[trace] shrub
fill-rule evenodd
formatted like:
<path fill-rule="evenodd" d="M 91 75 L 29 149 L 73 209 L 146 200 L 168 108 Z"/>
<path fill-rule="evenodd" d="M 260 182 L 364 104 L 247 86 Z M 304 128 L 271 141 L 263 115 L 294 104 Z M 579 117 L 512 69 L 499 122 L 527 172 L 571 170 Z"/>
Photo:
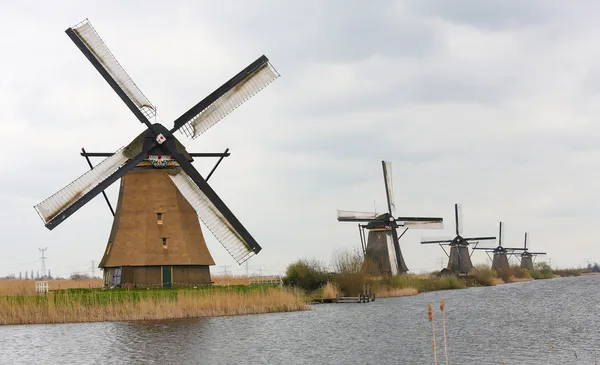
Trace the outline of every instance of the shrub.
<path fill-rule="evenodd" d="M 286 275 L 283 280 L 284 285 L 297 287 L 309 291 L 314 291 L 319 289 L 326 284 L 330 276 L 322 264 L 316 260 L 302 259 L 289 265 L 286 271 Z"/>
<path fill-rule="evenodd" d="M 496 269 L 497 276 L 501 279 L 506 283 L 512 282 L 513 280 L 513 272 L 512 268 L 508 267 L 509 268 L 501 269 Z"/>
<path fill-rule="evenodd" d="M 336 252 L 333 257 L 332 264 L 334 271 L 333 280 L 336 285 L 343 294 L 351 296 L 363 293 L 364 286 L 371 283 L 370 275 L 369 274 L 372 269 L 372 265 L 364 259 L 362 254 L 345 250 Z"/>
<path fill-rule="evenodd" d="M 513 274 L 516 278 L 522 279 L 526 278 L 530 278 L 529 274 L 526 269 L 520 267 L 515 265 L 511 267 Z"/>
<path fill-rule="evenodd" d="M 89 280 L 91 279 L 89 275 L 85 274 L 73 274 L 70 276 L 70 280 Z"/>
<path fill-rule="evenodd" d="M 488 286 L 494 286 L 494 280 L 497 276 L 496 272 L 490 268 L 484 265 L 478 265 L 473 268 L 472 275 L 475 280 L 479 285 Z"/>
<path fill-rule="evenodd" d="M 551 268 L 547 263 L 543 262 L 539 262 L 534 265 L 534 269 L 529 271 L 530 276 L 534 278 L 535 279 L 542 279 L 553 278 L 554 276 L 553 270 Z"/>

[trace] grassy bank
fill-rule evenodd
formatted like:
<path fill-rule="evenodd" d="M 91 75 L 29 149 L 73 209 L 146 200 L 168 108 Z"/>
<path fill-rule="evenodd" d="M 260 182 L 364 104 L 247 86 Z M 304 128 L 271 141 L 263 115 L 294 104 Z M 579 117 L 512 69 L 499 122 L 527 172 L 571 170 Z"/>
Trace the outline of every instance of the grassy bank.
<path fill-rule="evenodd" d="M 114 289 L 110 290 L 92 289 L 72 289 L 52 291 L 49 295 L 42 296 L 30 295 L 6 296 L 0 297 L 0 324 L 58 323 L 160 319 L 250 314 L 304 310 L 309 308 L 293 290 L 271 286 L 242 286 L 210 287 L 194 289 Z"/>
<path fill-rule="evenodd" d="M 501 270 L 492 270 L 489 266 L 481 265 L 474 267 L 470 274 L 465 276 L 445 275 L 438 273 L 423 274 L 419 275 L 406 274 L 389 277 L 381 277 L 374 269 L 375 265 L 369 262 L 360 254 L 346 251 L 342 251 L 335 254 L 333 262 L 329 267 L 317 260 L 311 259 L 303 259 L 292 263 L 288 266 L 283 284 L 303 291 L 305 301 L 320 301 L 324 299 L 333 299 L 339 296 L 349 296 L 353 297 L 364 294 L 366 290 L 375 293 L 377 297 L 391 297 L 413 295 L 424 292 L 454 289 L 460 289 L 477 286 L 492 286 L 501 284 L 567 276 L 578 276 L 582 274 L 583 269 L 572 269 L 552 270 L 550 266 L 544 262 L 536 263 L 533 270 L 528 270 L 518 266 L 514 266 Z"/>

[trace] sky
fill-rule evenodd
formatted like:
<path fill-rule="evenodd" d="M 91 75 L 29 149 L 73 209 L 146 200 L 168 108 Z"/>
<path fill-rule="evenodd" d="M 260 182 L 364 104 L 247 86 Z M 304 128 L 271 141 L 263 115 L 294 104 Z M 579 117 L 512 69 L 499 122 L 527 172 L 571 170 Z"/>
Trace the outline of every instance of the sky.
<path fill-rule="evenodd" d="M 6 158 L 0 178 L 0 276 L 40 269 L 39 248 L 47 247 L 47 266 L 55 276 L 87 271 L 102 258 L 113 218 L 100 195 L 50 232 L 32 207 L 89 169 L 79 150 L 107 152 L 119 149 L 145 129 L 63 32 L 87 17 L 127 72 L 158 109 L 159 121 L 170 129 L 173 120 L 264 53 L 282 76 L 194 141 L 178 136 L 190 152 L 231 152 L 210 180 L 210 184 L 263 248 L 248 263 L 250 273 L 281 274 L 290 262 L 309 257 L 329 264 L 337 251 L 358 249 L 360 241 L 356 224 L 337 222 L 336 209 L 384 212 L 386 205 L 381 160 L 392 161 L 397 215 L 444 217 L 444 230 L 409 230 L 400 242 L 410 272 L 438 270 L 445 253 L 436 245 L 420 245 L 421 237 L 452 237 L 454 229 L 453 204 L 461 203 L 465 236 L 497 234 L 499 220 L 504 222 L 504 246 L 521 246 L 524 232 L 529 232 L 531 250 L 548 252 L 537 260 L 549 261 L 554 268 L 584 266 L 587 260 L 600 261 L 600 246 L 596 241 L 600 176 L 600 125 L 594 121 L 600 110 L 600 2 L 508 1 L 499 2 L 427 0 L 362 2 L 356 1 L 200 1 L 106 1 L 0 2 L 0 121 Z M 245 273 L 206 229 L 207 243 L 216 263 L 211 272 Z M 216 160 L 205 159 L 194 162 L 201 174 L 207 175 Z M 490 263 L 483 251 L 472 255 L 474 263 Z M 118 183 L 106 191 L 116 205 Z"/>

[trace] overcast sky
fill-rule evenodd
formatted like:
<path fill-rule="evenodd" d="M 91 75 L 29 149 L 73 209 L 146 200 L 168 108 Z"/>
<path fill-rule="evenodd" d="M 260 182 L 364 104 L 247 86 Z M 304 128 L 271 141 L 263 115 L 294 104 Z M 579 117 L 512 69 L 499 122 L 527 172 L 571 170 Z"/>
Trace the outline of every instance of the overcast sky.
<path fill-rule="evenodd" d="M 113 219 L 100 195 L 52 231 L 47 230 L 32 207 L 86 171 L 88 165 L 78 153 L 82 145 L 89 151 L 115 151 L 145 129 L 63 32 L 87 17 L 129 74 L 158 109 L 160 121 L 170 128 L 173 120 L 263 53 L 283 76 L 194 141 L 179 137 L 190 152 L 220 152 L 229 146 L 232 156 L 223 162 L 209 182 L 264 249 L 249 262 L 250 272 L 281 273 L 290 261 L 311 256 L 329 263 L 334 251 L 359 247 L 357 224 L 336 222 L 336 209 L 383 212 L 386 203 L 380 160 L 392 161 L 398 215 L 442 216 L 446 229 L 409 231 L 400 242 L 408 267 L 414 272 L 438 269 L 444 253 L 437 245 L 420 245 L 420 237 L 453 236 L 453 203 L 462 203 L 465 235 L 496 235 L 499 220 L 505 222 L 505 246 L 522 245 L 523 232 L 530 231 L 532 249 L 546 251 L 553 267 L 584 266 L 586 257 L 600 261 L 600 246 L 597 242 L 600 127 L 595 121 L 600 112 L 600 3 L 555 1 L 376 1 L 239 1 L 171 1 L 5 2 L 0 3 L 0 121 L 5 152 L 4 173 L 0 173 L 0 275 L 39 268 L 39 247 L 47 247 L 47 266 L 55 275 L 88 270 L 92 260 L 101 260 Z M 243 271 L 206 229 L 209 248 L 218 264 L 211 271 Z M 207 175 L 215 159 L 194 162 L 201 173 Z M 106 192 L 116 205 L 118 183 Z M 482 251 L 473 255 L 474 263 L 489 261 Z"/>

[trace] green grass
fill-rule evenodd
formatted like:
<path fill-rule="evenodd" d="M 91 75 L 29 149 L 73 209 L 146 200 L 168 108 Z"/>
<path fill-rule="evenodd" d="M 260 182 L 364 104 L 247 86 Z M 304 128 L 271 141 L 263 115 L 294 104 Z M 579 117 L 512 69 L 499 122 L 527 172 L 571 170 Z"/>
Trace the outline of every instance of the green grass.
<path fill-rule="evenodd" d="M 581 276 L 583 270 L 579 269 L 556 269 L 552 271 L 554 272 L 554 274 L 559 276 L 562 277 L 577 276 Z"/>
<path fill-rule="evenodd" d="M 0 302 L 18 305 L 37 303 L 47 303 L 51 301 L 56 305 L 77 304 L 83 306 L 87 306 L 106 305 L 116 303 L 135 303 L 149 299 L 160 301 L 168 300 L 171 301 L 177 301 L 178 293 L 185 292 L 192 294 L 203 295 L 220 292 L 251 293 L 265 291 L 270 288 L 276 287 L 276 285 L 265 284 L 248 286 L 247 285 L 217 286 L 210 286 L 194 288 L 158 289 L 86 289 L 82 288 L 72 289 L 52 290 L 48 296 L 32 296 L 28 295 L 12 296 L 0 296 Z"/>

